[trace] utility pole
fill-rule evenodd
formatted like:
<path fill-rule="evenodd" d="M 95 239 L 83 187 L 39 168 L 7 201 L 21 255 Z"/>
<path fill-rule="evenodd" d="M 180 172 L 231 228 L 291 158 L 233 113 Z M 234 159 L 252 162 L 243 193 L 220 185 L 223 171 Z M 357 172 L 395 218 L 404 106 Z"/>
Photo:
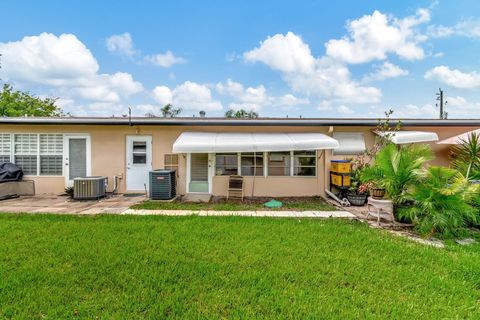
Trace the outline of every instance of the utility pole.
<path fill-rule="evenodd" d="M 436 93 L 437 98 L 435 99 L 440 102 L 435 105 L 440 108 L 439 117 L 441 119 L 447 119 L 448 115 L 448 112 L 444 112 L 444 106 L 446 106 L 448 102 L 444 100 L 444 92 L 440 87 L 438 93 Z"/>

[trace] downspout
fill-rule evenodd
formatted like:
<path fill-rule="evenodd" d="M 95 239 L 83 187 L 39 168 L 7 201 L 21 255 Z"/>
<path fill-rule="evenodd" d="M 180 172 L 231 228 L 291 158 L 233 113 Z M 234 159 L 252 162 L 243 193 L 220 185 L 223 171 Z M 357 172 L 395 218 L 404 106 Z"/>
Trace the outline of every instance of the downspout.
<path fill-rule="evenodd" d="M 254 166 L 252 187 L 252 199 L 254 196 L 255 185 L 256 171 L 257 170 L 256 163 L 256 153 L 254 150 L 254 162 L 253 164 Z"/>
<path fill-rule="evenodd" d="M 324 149 L 322 153 L 324 157 L 324 162 L 323 160 L 324 166 L 324 190 L 330 190 L 330 174 L 327 162 L 326 150 Z M 328 133 L 329 136 L 333 138 L 334 127 L 333 126 L 329 126 Z"/>
<path fill-rule="evenodd" d="M 118 185 L 117 180 L 118 180 L 118 176 L 116 175 L 114 175 L 113 178 L 113 188 L 112 193 L 115 194 L 117 190 Z"/>

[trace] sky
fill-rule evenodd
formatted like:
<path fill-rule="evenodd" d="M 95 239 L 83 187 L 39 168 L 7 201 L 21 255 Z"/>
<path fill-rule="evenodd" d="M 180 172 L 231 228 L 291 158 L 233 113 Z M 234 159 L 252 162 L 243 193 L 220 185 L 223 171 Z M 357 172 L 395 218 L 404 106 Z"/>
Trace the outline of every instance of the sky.
<path fill-rule="evenodd" d="M 159 114 L 162 106 L 169 103 L 182 109 L 182 116 L 197 116 L 201 110 L 211 117 L 221 116 L 229 109 L 255 110 L 261 117 L 381 117 L 386 110 L 392 109 L 396 118 L 439 118 L 435 92 L 441 87 L 446 95 L 448 118 L 480 118 L 480 2 L 475 0 L 439 1 L 268 1 L 48 1 L 17 1 L 2 1 L 0 24 L 1 81 L 11 83 L 15 89 L 29 91 L 37 96 L 58 98 L 57 103 L 65 112 L 78 116 L 120 116 L 126 114 L 130 106 L 133 115 Z"/>

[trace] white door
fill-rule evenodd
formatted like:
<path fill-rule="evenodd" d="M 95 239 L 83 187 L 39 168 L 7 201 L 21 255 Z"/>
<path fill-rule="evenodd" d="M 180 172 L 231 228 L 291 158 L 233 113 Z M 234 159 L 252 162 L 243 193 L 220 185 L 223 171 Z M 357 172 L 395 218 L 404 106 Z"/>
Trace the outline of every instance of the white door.
<path fill-rule="evenodd" d="M 191 153 L 193 154 L 187 154 L 187 180 L 188 192 L 193 193 L 212 193 L 212 175 L 213 169 L 212 162 L 213 154 L 201 153 L 197 154 Z"/>
<path fill-rule="evenodd" d="M 148 179 L 149 173 L 152 169 L 152 136 L 127 136 L 126 151 L 127 170 L 126 171 L 126 187 L 128 191 L 141 191 L 148 190 L 149 183 Z"/>
<path fill-rule="evenodd" d="M 64 144 L 64 163 L 65 183 L 67 187 L 73 186 L 73 179 L 79 177 L 91 176 L 90 144 L 90 137 L 87 135 L 65 135 Z"/>

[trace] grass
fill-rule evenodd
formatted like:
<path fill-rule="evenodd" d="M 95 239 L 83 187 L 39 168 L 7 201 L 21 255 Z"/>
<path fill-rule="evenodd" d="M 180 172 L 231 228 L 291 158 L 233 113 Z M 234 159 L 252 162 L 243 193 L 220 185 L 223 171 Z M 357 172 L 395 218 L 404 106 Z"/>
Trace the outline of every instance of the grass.
<path fill-rule="evenodd" d="M 326 202 L 320 197 L 289 197 L 285 198 L 275 198 L 284 204 L 281 208 L 270 209 L 264 206 L 264 203 L 271 199 L 265 198 L 248 198 L 243 201 L 235 200 L 227 200 L 223 198 L 206 203 L 190 202 L 184 202 L 180 200 L 176 200 L 171 202 L 157 201 L 148 200 L 136 205 L 132 206 L 133 209 L 160 210 L 207 210 L 230 211 L 244 211 L 267 210 L 287 210 L 306 211 L 310 210 L 329 211 L 333 211 L 337 209 Z"/>
<path fill-rule="evenodd" d="M 92 216 L 28 215 L 4 215 L 0 217 L 0 318 L 35 319 L 99 318 L 104 319 L 154 319 L 165 318 L 196 319 L 239 318 L 326 319 L 442 319 L 477 318 L 480 313 L 480 244 L 467 247 L 451 246 L 441 249 L 421 245 L 366 226 L 357 221 L 228 217 Z"/>

